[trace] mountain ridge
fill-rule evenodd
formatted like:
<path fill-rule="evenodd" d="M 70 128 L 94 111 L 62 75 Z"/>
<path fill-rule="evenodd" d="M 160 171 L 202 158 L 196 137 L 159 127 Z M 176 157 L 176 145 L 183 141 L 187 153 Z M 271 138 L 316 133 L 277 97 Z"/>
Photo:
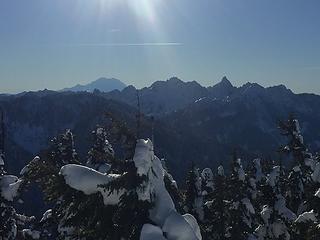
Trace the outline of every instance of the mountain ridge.
<path fill-rule="evenodd" d="M 137 106 L 137 94 L 139 95 L 141 106 L 141 111 L 148 115 L 154 115 L 156 116 L 173 112 L 184 108 L 198 100 L 203 98 L 220 99 L 224 99 L 249 98 L 253 98 L 262 95 L 267 95 L 271 94 L 280 98 L 282 94 L 285 96 L 295 94 L 284 85 L 279 85 L 267 87 L 264 87 L 256 83 L 246 83 L 239 87 L 233 86 L 231 82 L 224 76 L 221 81 L 212 86 L 205 87 L 194 81 L 185 82 L 175 76 L 165 81 L 156 81 L 148 87 L 138 89 L 133 86 L 129 86 L 120 91 L 116 90 L 101 94 L 106 98 L 124 102 L 135 107 Z"/>
<path fill-rule="evenodd" d="M 30 157 L 48 144 L 48 139 L 58 134 L 66 128 L 70 128 L 75 131 L 75 135 L 84 136 L 98 123 L 103 119 L 103 113 L 107 111 L 114 112 L 122 116 L 134 129 L 137 110 L 137 95 L 140 99 L 140 109 L 148 126 L 148 133 L 144 137 L 150 137 L 150 115 L 155 118 L 155 147 L 162 153 L 158 156 L 166 158 L 173 172 L 178 179 L 184 174 L 190 162 L 194 161 L 200 166 L 209 166 L 214 167 L 219 161 L 227 162 L 234 146 L 238 147 L 245 156 L 262 156 L 274 151 L 281 142 L 281 137 L 277 129 L 277 120 L 286 118 L 289 113 L 295 113 L 301 121 L 302 130 L 306 133 L 305 138 L 315 150 L 320 150 L 320 142 L 316 138 L 320 133 L 320 129 L 316 126 L 320 120 L 320 96 L 313 94 L 296 94 L 282 85 L 265 88 L 256 84 L 248 83 L 240 87 L 235 87 L 225 79 L 218 85 L 210 87 L 204 87 L 195 82 L 184 82 L 177 78 L 159 81 L 152 85 L 138 90 L 133 86 L 129 86 L 120 91 L 116 90 L 107 93 L 98 91 L 90 92 L 59 92 L 46 90 L 34 92 L 27 92 L 15 95 L 0 96 L 0 106 L 5 110 L 9 141 L 17 148 L 22 148 L 14 152 L 28 152 Z M 20 158 L 23 154 L 17 155 L 10 153 L 11 161 L 24 163 L 30 159 Z M 80 139 L 80 145 L 83 155 L 88 144 L 88 140 Z"/>
<path fill-rule="evenodd" d="M 102 92 L 108 92 L 114 90 L 121 90 L 125 88 L 127 86 L 123 82 L 118 79 L 114 78 L 109 78 L 101 77 L 96 80 L 84 85 L 78 84 L 72 87 L 62 89 L 62 90 L 59 91 L 67 91 L 78 92 L 82 91 L 93 92 L 94 90 L 98 90 Z"/>

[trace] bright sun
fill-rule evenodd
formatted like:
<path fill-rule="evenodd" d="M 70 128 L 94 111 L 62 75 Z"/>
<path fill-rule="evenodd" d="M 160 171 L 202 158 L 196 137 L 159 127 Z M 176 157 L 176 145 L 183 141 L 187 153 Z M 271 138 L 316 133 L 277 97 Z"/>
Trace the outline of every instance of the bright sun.
<path fill-rule="evenodd" d="M 108 11 L 113 10 L 120 6 L 128 8 L 129 11 L 133 11 L 133 12 L 137 17 L 142 19 L 143 20 L 148 21 L 151 23 L 156 23 L 157 18 L 156 15 L 156 11 L 163 0 L 98 0 L 99 2 L 99 7 L 102 9 L 107 9 Z"/>

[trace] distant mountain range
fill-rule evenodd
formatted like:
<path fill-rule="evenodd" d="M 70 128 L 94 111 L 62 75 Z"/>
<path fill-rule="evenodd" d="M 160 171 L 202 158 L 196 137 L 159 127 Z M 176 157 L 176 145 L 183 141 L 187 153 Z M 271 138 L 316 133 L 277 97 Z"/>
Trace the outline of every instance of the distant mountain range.
<path fill-rule="evenodd" d="M 125 88 L 126 86 L 126 84 L 125 84 L 119 80 L 114 78 L 100 78 L 90 83 L 85 85 L 81 85 L 79 84 L 73 87 L 67 88 L 62 89 L 61 91 L 66 91 L 79 92 L 84 91 L 89 92 L 93 92 L 94 90 L 98 90 L 102 92 L 108 92 L 114 90 L 121 90 Z"/>
<path fill-rule="evenodd" d="M 166 158 L 170 169 L 178 180 L 185 174 L 192 160 L 200 167 L 216 167 L 220 162 L 228 166 L 231 152 L 236 148 L 245 161 L 250 161 L 254 157 L 261 156 L 278 158 L 276 151 L 278 147 L 284 140 L 277 128 L 277 120 L 286 118 L 292 111 L 299 118 L 306 141 L 314 151 L 320 150 L 320 130 L 319 126 L 320 114 L 320 96 L 312 94 L 296 94 L 282 85 L 265 88 L 255 83 L 248 83 L 240 87 L 234 87 L 225 76 L 218 84 L 206 88 L 195 82 L 186 82 L 174 77 L 164 81 L 157 81 L 150 86 L 140 89 L 130 86 L 117 90 L 106 92 L 96 87 L 101 91 L 89 92 L 75 92 L 69 91 L 63 92 L 47 91 L 31 92 L 14 95 L 0 95 L 0 106 L 5 110 L 7 130 L 7 153 L 10 169 L 16 173 L 23 165 L 48 144 L 49 139 L 68 128 L 72 129 L 76 136 L 76 145 L 80 154 L 84 159 L 90 143 L 90 132 L 96 124 L 104 122 L 104 112 L 112 112 L 128 123 L 134 129 L 136 125 L 137 101 L 137 94 L 140 99 L 141 110 L 144 114 L 143 127 L 143 137 L 152 137 L 151 116 L 155 117 L 155 130 L 154 135 L 156 152 L 161 157 Z"/>

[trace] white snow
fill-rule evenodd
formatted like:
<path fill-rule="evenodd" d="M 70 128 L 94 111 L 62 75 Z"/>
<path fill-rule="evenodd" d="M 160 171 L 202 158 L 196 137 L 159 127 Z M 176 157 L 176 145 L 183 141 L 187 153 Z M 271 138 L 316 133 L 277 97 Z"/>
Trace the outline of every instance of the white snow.
<path fill-rule="evenodd" d="M 301 170 L 299 166 L 295 166 L 293 169 L 294 172 L 301 172 Z"/>
<path fill-rule="evenodd" d="M 120 198 L 124 192 L 124 190 L 114 191 L 108 191 L 104 188 L 99 185 L 104 185 L 117 178 L 121 175 L 113 174 L 104 174 L 99 172 L 95 170 L 84 166 L 73 164 L 69 164 L 62 167 L 59 174 L 63 175 L 66 182 L 70 187 L 80 191 L 87 195 L 93 194 L 99 192 L 102 194 L 104 201 L 104 205 L 115 205 L 119 203 Z"/>
<path fill-rule="evenodd" d="M 285 219 L 289 221 L 294 221 L 296 219 L 296 215 L 289 209 L 286 206 L 286 201 L 284 197 L 280 194 L 277 195 L 277 200 L 275 204 L 275 209 L 279 214 L 281 216 Z"/>
<path fill-rule="evenodd" d="M 273 211 L 268 205 L 264 205 L 262 210 L 260 214 L 265 224 L 267 224 Z"/>
<path fill-rule="evenodd" d="M 316 216 L 314 212 L 314 210 L 309 211 L 311 212 L 305 212 L 298 216 L 298 217 L 295 221 L 296 223 L 307 222 L 311 221 L 313 222 L 317 222 L 317 220 Z"/>
<path fill-rule="evenodd" d="M 107 163 L 102 163 L 92 164 L 91 162 L 87 162 L 87 167 L 94 169 L 99 172 L 102 173 L 108 173 L 111 168 L 111 165 Z"/>
<path fill-rule="evenodd" d="M 262 173 L 261 163 L 261 159 L 258 158 L 253 160 L 254 166 L 256 170 L 255 175 L 255 180 L 258 182 L 260 182 L 264 176 L 263 171 Z"/>
<path fill-rule="evenodd" d="M 158 227 L 150 224 L 144 224 L 141 231 L 140 240 L 166 240 L 166 239 L 163 235 L 162 229 Z"/>
<path fill-rule="evenodd" d="M 299 140 L 301 144 L 304 144 L 304 140 L 302 134 L 301 135 L 301 130 L 299 122 L 296 118 L 294 121 L 295 125 L 295 128 L 296 132 L 295 130 L 294 134 Z"/>
<path fill-rule="evenodd" d="M 316 197 L 320 198 L 320 187 L 315 194 L 314 196 L 316 196 Z"/>
<path fill-rule="evenodd" d="M 312 156 L 309 158 L 305 158 L 304 162 L 306 166 L 311 167 L 309 168 L 313 171 L 315 170 L 316 162 L 312 157 Z"/>
<path fill-rule="evenodd" d="M 218 168 L 218 175 L 220 176 L 224 176 L 224 169 L 222 165 L 221 164 Z"/>
<path fill-rule="evenodd" d="M 138 140 L 133 160 L 137 169 L 137 173 L 140 175 L 144 175 L 148 176 L 148 181 L 144 183 L 138 192 L 139 200 L 148 200 L 154 203 L 154 207 L 150 211 L 150 219 L 155 222 L 158 226 L 162 226 L 166 218 L 170 215 L 171 211 L 175 211 L 175 207 L 173 201 L 170 196 L 165 187 L 164 181 L 163 181 L 165 172 L 162 166 L 160 159 L 155 156 L 153 152 L 153 146 L 150 140 Z"/>
<path fill-rule="evenodd" d="M 194 101 L 194 103 L 197 103 L 205 99 L 206 99 L 206 97 L 202 97 Z"/>
<path fill-rule="evenodd" d="M 280 174 L 280 166 L 274 166 L 270 174 L 268 174 L 267 178 L 267 182 L 271 187 L 275 187 L 276 184 L 279 178 Z"/>
<path fill-rule="evenodd" d="M 243 203 L 250 214 L 255 214 L 255 211 L 253 206 L 251 202 L 248 198 L 245 198 L 240 201 Z"/>
<path fill-rule="evenodd" d="M 149 140 L 138 140 L 136 146 L 135 153 L 133 159 L 135 165 L 137 169 L 137 174 L 141 176 L 147 176 L 147 180 L 143 182 L 143 184 L 137 188 L 137 193 L 140 200 L 145 200 L 153 203 L 153 207 L 150 211 L 150 220 L 158 226 L 153 226 L 149 224 L 144 225 L 140 239 L 146 240 L 150 239 L 187 240 L 202 240 L 198 224 L 194 218 L 190 215 L 183 216 L 177 213 L 173 201 L 165 188 L 164 179 L 165 171 L 162 166 L 161 161 L 154 155 L 152 142 Z M 61 167 L 60 174 L 63 175 L 66 182 L 69 186 L 88 195 L 100 192 L 103 197 L 105 205 L 115 205 L 119 203 L 120 197 L 125 193 L 124 189 L 117 192 L 110 192 L 99 186 L 110 182 L 122 176 L 121 175 L 109 174 L 105 174 L 84 166 L 71 164 Z M 160 230 L 166 233 L 166 238 L 162 237 Z"/>
<path fill-rule="evenodd" d="M 175 188 L 178 189 L 178 187 L 177 182 L 173 179 L 172 175 L 165 170 L 164 169 L 165 173 L 164 173 L 166 177 L 170 180 L 170 185 Z M 162 165 L 163 167 L 163 162 Z"/>
<path fill-rule="evenodd" d="M 23 168 L 20 172 L 20 174 L 21 176 L 25 174 L 29 171 L 29 164 L 27 164 L 27 165 L 23 167 Z M 40 161 L 40 157 L 38 156 L 34 157 L 34 159 L 30 162 L 36 162 Z"/>
<path fill-rule="evenodd" d="M 0 153 L 0 166 L 4 166 L 4 157 L 3 153 Z"/>
<path fill-rule="evenodd" d="M 202 240 L 199 230 L 199 227 L 195 219 L 190 215 L 183 216 L 177 213 L 172 199 L 166 189 L 164 184 L 164 180 L 165 171 L 162 166 L 160 159 L 154 155 L 152 142 L 149 140 L 138 140 L 133 160 L 137 169 L 137 173 L 142 176 L 143 175 L 148 176 L 148 181 L 144 184 L 142 189 L 138 193 L 139 197 L 143 199 L 149 199 L 153 202 L 154 206 L 150 211 L 150 219 L 159 226 L 166 235 L 168 240 Z"/>
<path fill-rule="evenodd" d="M 290 240 L 290 235 L 285 224 L 281 221 L 279 220 L 274 223 L 273 224 L 272 232 L 273 232 L 274 237 L 278 239 L 281 235 L 284 235 L 285 239 L 284 237 L 285 240 Z"/>
<path fill-rule="evenodd" d="M 193 228 L 185 218 L 175 211 L 172 211 L 170 215 L 167 217 L 162 229 L 163 231 L 166 235 L 168 240 L 199 240 L 203 238 L 198 238 L 196 233 Z"/>
<path fill-rule="evenodd" d="M 202 239 L 199 226 L 196 220 L 192 215 L 188 214 L 182 216 L 173 210 L 170 215 L 167 219 L 162 230 L 160 227 L 149 224 L 144 225 L 141 231 L 140 240 L 164 240 L 168 239 L 173 240 L 181 240 L 190 239 L 198 240 Z M 164 237 L 164 233 L 165 234 L 167 238 Z"/>
<path fill-rule="evenodd" d="M 201 176 L 204 181 L 206 185 L 206 187 L 207 187 L 213 190 L 214 189 L 214 185 L 213 180 L 214 176 L 212 170 L 210 168 L 206 168 L 201 172 Z"/>
<path fill-rule="evenodd" d="M 210 168 L 206 168 L 204 169 L 203 169 L 201 173 L 201 177 L 205 180 L 213 180 L 213 173 L 211 169 Z"/>
<path fill-rule="evenodd" d="M 35 230 L 27 229 L 23 229 L 22 232 L 23 237 L 26 238 L 36 239 L 40 239 L 40 232 Z"/>
<path fill-rule="evenodd" d="M 314 170 L 314 171 L 311 176 L 313 181 L 316 182 L 320 183 L 320 162 L 318 162 L 315 167 Z"/>
<path fill-rule="evenodd" d="M 186 214 L 182 216 L 185 218 L 185 219 L 190 225 L 194 231 L 198 239 L 202 239 L 200 228 L 197 222 L 197 221 L 193 215 L 190 214 Z"/>
<path fill-rule="evenodd" d="M 52 217 L 52 209 L 50 209 L 46 211 L 43 215 L 40 221 L 40 222 L 44 222 Z"/>
<path fill-rule="evenodd" d="M 154 207 L 150 211 L 150 219 L 160 227 L 162 227 L 162 230 L 167 233 L 167 238 L 171 240 L 180 239 L 202 239 L 195 237 L 175 238 L 175 232 L 179 232 L 183 225 L 187 231 L 193 230 L 193 228 L 198 229 L 199 227 L 196 221 L 190 221 L 191 217 L 187 216 L 188 220 L 192 223 L 192 227 L 186 219 L 178 213 L 177 213 L 172 199 L 166 189 L 163 180 L 165 172 L 162 166 L 160 159 L 154 155 L 152 142 L 149 140 L 139 140 L 137 143 L 135 153 L 133 159 L 139 175 L 144 175 L 148 176 L 148 181 L 138 193 L 139 197 L 144 200 L 149 199 L 154 203 Z"/>
<path fill-rule="evenodd" d="M 245 173 L 242 166 L 241 159 L 239 159 L 237 160 L 239 167 L 237 170 L 238 175 L 238 179 L 241 181 L 245 181 Z"/>
<path fill-rule="evenodd" d="M 13 201 L 14 198 L 17 197 L 19 188 L 22 182 L 22 180 L 19 180 L 19 178 L 15 176 L 11 175 L 5 175 L 1 177 L 0 182 L 0 188 L 1 196 L 8 201 Z"/>

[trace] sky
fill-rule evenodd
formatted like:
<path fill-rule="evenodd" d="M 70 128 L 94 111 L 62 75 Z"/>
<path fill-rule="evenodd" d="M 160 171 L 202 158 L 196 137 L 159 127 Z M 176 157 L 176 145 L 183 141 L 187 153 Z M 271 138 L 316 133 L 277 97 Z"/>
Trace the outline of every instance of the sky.
<path fill-rule="evenodd" d="M 237 87 L 247 82 L 256 82 L 264 86 L 284 84 L 295 92 L 311 92 L 320 94 L 320 0 L 314 0 L 53 0 L 0 0 L 0 92 L 18 92 L 26 90 L 51 89 L 55 90 L 75 85 L 88 83 L 100 77 L 114 77 L 139 88 L 151 85 L 154 81 L 165 80 L 175 75 L 185 81 L 195 80 L 206 87 L 218 83 L 224 75 Z"/>

